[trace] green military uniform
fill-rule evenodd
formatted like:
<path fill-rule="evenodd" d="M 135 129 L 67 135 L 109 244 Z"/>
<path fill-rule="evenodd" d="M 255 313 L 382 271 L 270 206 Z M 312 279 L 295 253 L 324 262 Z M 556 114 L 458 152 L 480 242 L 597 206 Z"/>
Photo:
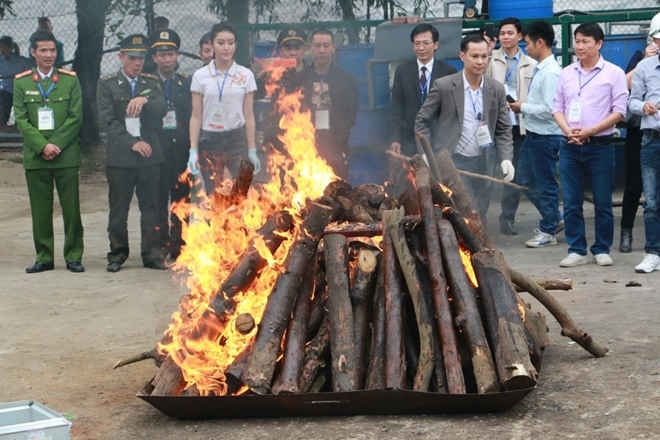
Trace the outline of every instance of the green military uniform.
<path fill-rule="evenodd" d="M 83 228 L 81 220 L 79 198 L 79 180 L 80 150 L 79 133 L 82 122 L 82 101 L 80 84 L 74 72 L 62 69 L 52 70 L 50 75 L 42 79 L 36 69 L 31 69 L 15 76 L 13 102 L 16 124 L 23 137 L 23 159 L 32 215 L 33 236 L 36 253 L 36 262 L 49 264 L 53 262 L 54 245 L 52 217 L 53 211 L 53 190 L 56 185 L 62 211 L 65 237 L 64 246 L 64 257 L 67 263 L 80 262 L 83 254 Z M 50 143 L 56 145 L 62 152 L 52 160 L 45 160 L 41 155 L 43 148 Z M 49 113 L 50 108 L 52 121 L 44 121 L 43 117 Z M 38 126 L 41 112 L 42 126 Z"/>
<path fill-rule="evenodd" d="M 127 223 L 130 203 L 135 192 L 141 214 L 141 254 L 143 263 L 147 268 L 162 265 L 163 253 L 158 214 L 159 203 L 160 167 L 164 159 L 159 137 L 163 118 L 167 108 L 158 77 L 142 73 L 137 76 L 133 91 L 128 77 L 121 70 L 115 74 L 100 79 L 98 86 L 97 97 L 100 124 L 106 135 L 107 156 L 106 161 L 106 172 L 109 188 L 109 221 L 108 230 L 110 245 L 110 250 L 107 256 L 108 262 L 122 264 L 129 256 L 129 245 Z M 139 118 L 139 137 L 129 132 L 126 119 L 126 111 L 129 101 L 136 96 L 146 97 L 147 101 L 142 108 Z M 149 144 L 152 150 L 150 157 L 144 157 L 130 148 L 140 140 Z M 133 46 L 143 46 L 146 54 L 145 37 L 137 35 L 131 35 L 122 42 L 121 47 L 133 47 L 131 41 L 141 40 Z"/>
<path fill-rule="evenodd" d="M 179 182 L 179 176 L 186 170 L 189 151 L 189 123 L 191 112 L 190 78 L 175 72 L 171 78 L 164 78 L 157 66 L 156 73 L 160 79 L 167 106 L 168 112 L 164 118 L 160 135 L 160 142 L 163 149 L 164 160 L 161 166 L 161 229 L 166 246 L 173 259 L 177 257 L 183 244 L 182 236 L 182 225 L 180 219 L 174 214 L 169 214 L 169 201 L 175 202 L 188 199 L 190 192 L 189 184 Z M 151 46 L 153 52 L 166 51 L 178 51 L 181 40 L 175 31 L 168 29 L 159 31 Z"/>

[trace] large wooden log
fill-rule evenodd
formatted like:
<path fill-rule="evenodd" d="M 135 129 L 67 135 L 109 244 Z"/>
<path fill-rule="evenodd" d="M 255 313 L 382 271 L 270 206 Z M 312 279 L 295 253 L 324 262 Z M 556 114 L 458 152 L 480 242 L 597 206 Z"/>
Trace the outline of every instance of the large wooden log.
<path fill-rule="evenodd" d="M 457 347 L 456 336 L 447 293 L 447 282 L 442 262 L 442 257 L 430 187 L 430 176 L 427 168 L 421 167 L 416 172 L 416 179 L 427 245 L 429 272 L 431 278 L 434 309 L 444 365 L 444 371 L 446 375 L 447 390 L 451 394 L 460 394 L 465 393 L 465 384 Z"/>
<path fill-rule="evenodd" d="M 331 234 L 324 237 L 325 246 L 324 251 L 326 270 L 326 280 L 329 294 L 328 299 L 328 314 L 330 326 L 330 332 L 332 383 L 334 392 L 350 391 L 355 390 L 357 385 L 357 372 L 355 348 L 353 312 L 349 294 L 349 285 L 347 269 L 347 253 L 345 237 L 339 234 Z"/>
<path fill-rule="evenodd" d="M 505 390 L 521 389 L 535 386 L 537 378 L 537 372 L 531 361 L 524 325 L 522 321 L 515 292 L 506 274 L 506 264 L 502 255 L 498 250 L 485 250 L 471 255 L 471 260 L 479 281 L 479 286 L 485 319 L 496 364 L 499 381 Z"/>
<path fill-rule="evenodd" d="M 385 388 L 385 347 L 386 343 L 385 338 L 385 266 L 382 260 L 377 269 L 376 284 L 373 299 L 371 333 L 371 339 L 369 359 L 365 384 L 365 388 L 371 390 Z"/>
<path fill-rule="evenodd" d="M 242 160 L 239 166 L 238 174 L 234 182 L 231 190 L 230 197 L 233 203 L 237 203 L 238 202 L 246 197 L 253 179 L 254 169 L 254 165 L 248 160 Z"/>
<path fill-rule="evenodd" d="M 482 321 L 476 296 L 476 289 L 472 287 L 468 279 L 460 256 L 458 244 L 453 227 L 447 220 L 438 219 L 437 223 L 444 259 L 444 266 L 447 274 L 457 316 L 456 320 L 462 329 L 469 347 L 478 394 L 499 391 L 499 385 L 491 351 Z"/>
<path fill-rule="evenodd" d="M 241 257 L 232 271 L 225 280 L 209 306 L 220 319 L 224 319 L 227 314 L 232 312 L 235 308 L 234 296 L 249 286 L 257 276 L 259 272 L 266 265 L 266 261 L 260 254 L 256 247 L 253 243 Z M 284 239 L 283 233 L 290 232 L 294 224 L 293 219 L 287 211 L 279 211 L 271 216 L 258 232 L 271 253 L 275 252 Z"/>
<path fill-rule="evenodd" d="M 371 237 L 378 236 L 383 234 L 383 222 L 376 222 L 374 223 L 334 223 L 326 227 L 324 231 L 324 235 L 334 233 L 341 234 L 348 238 L 353 237 Z M 406 215 L 403 220 L 404 227 L 406 231 L 414 229 L 419 224 L 421 220 L 418 215 Z"/>
<path fill-rule="evenodd" d="M 157 396 L 172 396 L 179 395 L 183 390 L 186 384 L 180 368 L 171 357 L 167 357 L 163 362 L 151 382 L 153 389 L 150 395 Z"/>
<path fill-rule="evenodd" d="M 330 344 L 330 326 L 327 316 L 323 319 L 318 332 L 310 342 L 305 347 L 304 363 L 299 381 L 299 388 L 301 392 L 309 392 L 318 374 L 319 370 L 325 366 Z"/>
<path fill-rule="evenodd" d="M 357 251 L 357 259 L 353 267 L 351 277 L 350 297 L 353 309 L 354 325 L 355 357 L 355 362 L 357 373 L 357 377 L 356 388 L 361 390 L 364 386 L 369 333 L 369 311 L 375 284 L 375 277 L 377 269 L 379 256 L 379 252 L 374 249 L 362 248 Z"/>
<path fill-rule="evenodd" d="M 391 237 L 393 246 L 413 304 L 419 337 L 419 353 L 416 372 L 414 377 L 413 386 L 414 391 L 428 391 L 434 369 L 434 359 L 433 328 L 434 322 L 432 313 L 427 304 L 417 272 L 416 263 L 406 242 L 405 233 L 400 222 L 404 216 L 401 209 L 393 212 L 389 219 L 389 233 Z"/>
<path fill-rule="evenodd" d="M 291 393 L 296 393 L 300 392 L 299 385 L 299 378 L 304 359 L 304 349 L 307 333 L 307 327 L 310 309 L 310 298 L 313 292 L 314 286 L 314 279 L 315 269 L 306 273 L 298 295 L 294 311 L 286 332 L 286 346 L 282 362 L 282 367 L 278 376 L 272 387 L 272 392 L 277 395 L 282 392 Z"/>
<path fill-rule="evenodd" d="M 390 221 L 393 211 L 387 210 L 383 212 L 384 231 L 383 236 L 383 261 L 385 273 L 384 278 L 385 322 L 385 388 L 401 389 L 405 388 L 406 380 L 406 369 L 403 332 L 402 297 L 401 278 L 389 229 L 396 226 L 391 225 Z"/>
<path fill-rule="evenodd" d="M 280 352 L 282 336 L 286 328 L 294 306 L 303 276 L 309 269 L 309 263 L 313 258 L 324 227 L 331 221 L 334 214 L 333 208 L 317 203 L 312 203 L 310 210 L 304 222 L 301 237 L 290 248 L 285 264 L 284 272 L 279 277 L 275 286 L 268 299 L 257 334 L 254 347 L 245 376 L 245 381 L 252 390 L 259 394 L 264 394 L 270 391 L 277 358 Z"/>

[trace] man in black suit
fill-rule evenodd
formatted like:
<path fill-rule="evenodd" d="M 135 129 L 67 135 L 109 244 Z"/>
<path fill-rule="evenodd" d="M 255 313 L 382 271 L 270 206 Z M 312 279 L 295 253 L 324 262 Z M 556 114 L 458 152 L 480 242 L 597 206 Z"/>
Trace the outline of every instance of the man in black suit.
<path fill-rule="evenodd" d="M 456 72 L 456 69 L 440 60 L 434 58 L 434 54 L 439 45 L 439 33 L 435 27 L 427 23 L 421 23 L 414 27 L 411 33 L 411 40 L 416 59 L 401 64 L 396 71 L 392 88 L 392 123 L 391 148 L 394 152 L 409 155 L 414 155 L 417 151 L 414 133 L 415 118 L 429 91 L 431 85 L 436 79 Z"/>

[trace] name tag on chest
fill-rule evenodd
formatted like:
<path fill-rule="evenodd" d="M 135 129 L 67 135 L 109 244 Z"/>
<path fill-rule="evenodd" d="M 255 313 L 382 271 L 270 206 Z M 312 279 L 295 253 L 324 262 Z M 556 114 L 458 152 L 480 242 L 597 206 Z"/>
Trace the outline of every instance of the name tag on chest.
<path fill-rule="evenodd" d="M 330 123 L 329 110 L 315 110 L 315 128 L 318 130 L 330 130 Z"/>
<path fill-rule="evenodd" d="M 165 130 L 175 130 L 177 127 L 177 123 L 176 114 L 174 109 L 170 109 L 165 115 L 162 119 L 162 128 Z"/>
<path fill-rule="evenodd" d="M 477 142 L 480 147 L 483 148 L 489 147 L 493 145 L 492 139 L 490 133 L 487 123 L 482 123 L 479 127 L 476 134 Z"/>
<path fill-rule="evenodd" d="M 45 130 L 54 130 L 55 126 L 54 113 L 52 108 L 46 107 L 42 107 L 38 109 L 38 130 L 42 131 Z"/>

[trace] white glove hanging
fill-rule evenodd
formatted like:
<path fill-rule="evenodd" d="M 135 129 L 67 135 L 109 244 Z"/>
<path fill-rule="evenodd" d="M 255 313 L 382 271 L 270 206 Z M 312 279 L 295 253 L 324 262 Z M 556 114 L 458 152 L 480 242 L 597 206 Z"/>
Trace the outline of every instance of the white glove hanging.
<path fill-rule="evenodd" d="M 187 164 L 187 167 L 189 171 L 192 175 L 199 175 L 200 171 L 198 159 L 198 152 L 197 148 L 190 148 L 189 151 L 189 156 Z"/>
<path fill-rule="evenodd" d="M 509 160 L 503 160 L 501 163 L 501 167 L 503 175 L 503 180 L 507 182 L 512 182 L 515 176 L 515 169 L 511 161 Z"/>
<path fill-rule="evenodd" d="M 252 148 L 248 149 L 248 158 L 254 167 L 254 174 L 256 174 L 260 172 L 261 168 L 261 163 L 259 158 L 257 152 L 256 148 Z"/>

